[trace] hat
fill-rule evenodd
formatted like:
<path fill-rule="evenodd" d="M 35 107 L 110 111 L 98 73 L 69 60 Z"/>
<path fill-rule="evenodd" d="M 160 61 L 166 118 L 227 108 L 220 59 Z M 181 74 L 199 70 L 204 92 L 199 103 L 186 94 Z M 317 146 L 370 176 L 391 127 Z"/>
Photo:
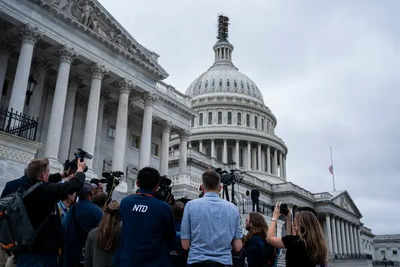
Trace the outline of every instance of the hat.
<path fill-rule="evenodd" d="M 96 189 L 96 185 L 90 184 L 92 183 L 85 182 L 82 187 L 79 193 L 79 196 L 82 198 L 92 192 L 92 190 Z"/>

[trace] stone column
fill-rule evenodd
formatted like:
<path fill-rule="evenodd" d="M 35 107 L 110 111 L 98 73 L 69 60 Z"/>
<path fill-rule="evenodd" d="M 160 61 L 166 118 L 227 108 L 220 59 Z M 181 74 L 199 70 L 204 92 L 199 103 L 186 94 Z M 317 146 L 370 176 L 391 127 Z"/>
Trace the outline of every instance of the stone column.
<path fill-rule="evenodd" d="M 203 153 L 203 142 L 201 139 L 199 142 L 199 152 Z"/>
<path fill-rule="evenodd" d="M 328 251 L 331 256 L 332 253 L 332 244 L 331 231 L 330 220 L 330 216 L 331 215 L 327 214 L 325 220 L 325 234 L 327 243 Z"/>
<path fill-rule="evenodd" d="M 215 148 L 215 140 L 213 139 L 211 139 L 211 159 L 214 160 L 216 159 Z"/>
<path fill-rule="evenodd" d="M 162 133 L 162 145 L 161 149 L 160 166 L 160 174 L 163 175 L 168 175 L 169 159 L 169 148 L 170 138 L 170 134 L 172 123 L 170 122 L 165 122 L 164 127 Z"/>
<path fill-rule="evenodd" d="M 345 233 L 344 225 L 344 221 L 342 219 L 340 222 L 341 234 L 342 240 L 343 254 L 346 255 L 348 254 L 346 238 Z"/>
<path fill-rule="evenodd" d="M 100 99 L 101 93 L 102 80 L 106 71 L 105 72 L 105 67 L 97 64 L 96 64 L 91 67 L 91 85 L 87 110 L 87 113 L 85 126 L 83 144 L 83 149 L 89 153 L 93 155 L 95 150 L 96 138 L 97 127 L 99 108 Z M 86 160 L 86 162 L 88 169 L 93 171 L 93 160 Z"/>
<path fill-rule="evenodd" d="M 187 144 L 189 136 L 189 134 L 185 132 L 182 132 L 180 135 L 181 142 L 180 147 L 180 154 L 179 165 L 180 173 L 182 174 L 186 174 L 187 170 Z"/>
<path fill-rule="evenodd" d="M 149 94 L 145 94 L 144 99 L 144 111 L 142 131 L 140 149 L 140 153 L 139 168 L 141 169 L 145 167 L 150 166 L 151 162 L 151 150 L 152 128 L 152 122 L 153 104 L 156 99 L 153 95 Z"/>
<path fill-rule="evenodd" d="M 251 143 L 249 140 L 247 143 L 247 169 L 248 171 L 251 170 Z"/>
<path fill-rule="evenodd" d="M 356 231 L 358 243 L 359 253 L 361 256 L 363 253 L 361 239 L 361 231 L 360 226 L 359 226 Z"/>
<path fill-rule="evenodd" d="M 262 144 L 258 143 L 258 171 L 260 171 L 261 173 L 262 169 L 262 161 L 261 157 L 263 156 L 261 156 L 262 152 L 261 149 L 261 145 Z"/>
<path fill-rule="evenodd" d="M 279 164 L 280 172 L 280 177 L 282 178 L 284 177 L 283 170 L 283 158 L 282 151 L 279 151 L 279 156 L 280 166 Z"/>
<path fill-rule="evenodd" d="M 60 161 L 63 162 L 69 158 L 69 152 L 72 133 L 73 123 L 74 117 L 75 103 L 76 95 L 79 84 L 80 86 L 80 81 L 76 79 L 70 80 L 70 85 L 67 94 L 67 100 L 64 112 L 63 124 L 63 128 L 62 130 L 60 147 L 59 156 Z"/>
<path fill-rule="evenodd" d="M 236 140 L 235 147 L 235 152 L 236 150 L 235 154 L 236 168 L 237 169 L 241 168 L 240 167 L 240 141 L 238 140 Z"/>
<path fill-rule="evenodd" d="M 343 244 L 341 232 L 340 220 L 338 217 L 336 220 L 336 230 L 337 238 L 338 252 L 340 255 L 344 254 L 343 251 Z"/>
<path fill-rule="evenodd" d="M 257 170 L 257 148 L 253 148 L 252 146 L 252 168 L 253 170 Z"/>
<path fill-rule="evenodd" d="M 8 44 L 9 40 L 5 39 L 0 44 L 0 99 L 1 99 L 3 91 L 4 83 L 5 83 L 8 66 L 8 62 L 10 54 L 9 48 L 10 49 Z"/>
<path fill-rule="evenodd" d="M 26 24 L 21 31 L 22 39 L 22 44 L 18 60 L 14 83 L 13 84 L 10 101 L 8 106 L 19 112 L 23 112 L 25 104 L 25 100 L 28 83 L 30 72 L 33 53 L 34 46 L 40 36 L 38 29 Z M 57 154 L 53 155 L 53 156 L 57 157 Z M 69 66 L 68 68 L 68 74 L 69 72 Z M 71 64 L 69 62 L 68 66 Z M 59 65 L 63 65 L 62 63 Z"/>
<path fill-rule="evenodd" d="M 129 97 L 132 85 L 130 80 L 122 79 L 124 80 L 119 81 L 118 86 L 120 88 L 119 97 L 117 116 L 116 123 L 116 130 L 115 134 L 113 150 L 112 169 L 114 171 L 120 171 L 125 172 L 125 163 L 126 147 L 127 139 L 128 123 L 129 101 Z"/>
<path fill-rule="evenodd" d="M 267 152 L 266 150 L 267 156 L 267 173 L 269 174 L 273 173 L 271 171 L 271 166 L 270 151 L 270 147 L 271 146 L 267 145 Z"/>
<path fill-rule="evenodd" d="M 352 252 L 350 238 L 349 224 L 347 221 L 345 224 L 346 237 L 347 245 L 348 254 L 352 254 Z"/>
<path fill-rule="evenodd" d="M 347 225 L 347 226 L 349 237 L 350 250 L 350 254 L 354 255 L 354 251 L 353 247 L 354 243 L 352 235 L 352 231 L 351 227 L 352 227 L 350 223 L 348 224 Z"/>
<path fill-rule="evenodd" d="M 222 160 L 224 164 L 227 164 L 228 162 L 227 147 L 227 141 L 225 138 L 223 141 L 223 151 Z"/>
<path fill-rule="evenodd" d="M 47 102 L 43 101 L 45 93 L 45 82 L 47 77 L 47 73 L 50 67 L 50 65 L 47 61 L 47 60 L 43 58 L 39 60 L 35 60 L 33 64 L 33 68 L 36 70 L 35 74 L 37 81 L 37 85 L 34 91 L 30 101 L 30 105 L 29 114 L 34 117 L 37 118 L 40 116 L 41 106 Z M 39 119 L 39 123 L 38 128 L 39 130 L 42 126 Z"/>
<path fill-rule="evenodd" d="M 45 152 L 45 157 L 49 158 L 51 162 L 51 166 L 57 169 L 61 167 L 58 163 L 58 158 L 61 136 L 62 132 L 63 120 L 65 107 L 67 94 L 70 69 L 74 54 L 73 49 L 64 48 L 58 51 L 60 59 L 56 84 L 53 100 L 47 136 L 47 140 Z"/>
<path fill-rule="evenodd" d="M 286 175 L 286 155 L 283 155 L 282 159 L 283 161 L 283 178 L 284 178 L 288 177 Z"/>
<path fill-rule="evenodd" d="M 354 229 L 354 227 L 351 223 L 350 228 L 350 232 L 352 243 L 353 256 L 354 255 L 358 254 L 357 253 L 356 246 L 356 242 L 354 241 L 356 241 Z"/>
<path fill-rule="evenodd" d="M 338 250 L 337 238 L 336 225 L 336 220 L 334 216 L 332 216 L 331 221 L 332 233 L 333 249 L 333 255 L 335 255 L 339 253 Z"/>
<path fill-rule="evenodd" d="M 103 166 L 103 160 L 104 156 L 101 149 L 103 138 L 104 133 L 103 132 L 103 123 L 104 115 L 105 99 L 101 95 L 100 99 L 99 112 L 98 118 L 96 143 L 94 161 L 95 167 L 94 167 L 97 173 L 101 173 Z"/>
<path fill-rule="evenodd" d="M 277 154 L 278 152 L 276 148 L 274 148 L 273 162 L 272 166 L 273 164 L 272 169 L 272 173 L 273 175 L 277 175 Z"/>
<path fill-rule="evenodd" d="M 357 225 L 353 226 L 353 236 L 355 244 L 355 254 L 358 255 L 359 255 L 359 249 L 358 245 L 359 245 L 356 232 L 357 232 L 356 227 L 358 226 L 355 226 Z"/>

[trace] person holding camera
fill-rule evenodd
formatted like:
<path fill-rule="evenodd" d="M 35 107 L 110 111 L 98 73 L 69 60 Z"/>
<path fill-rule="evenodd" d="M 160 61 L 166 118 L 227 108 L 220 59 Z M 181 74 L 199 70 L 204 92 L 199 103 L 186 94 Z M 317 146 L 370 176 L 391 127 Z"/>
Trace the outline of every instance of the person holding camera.
<path fill-rule="evenodd" d="M 175 227 L 172 212 L 170 206 L 165 202 L 154 197 L 154 193 L 158 190 L 160 181 L 160 174 L 156 169 L 149 167 L 145 167 L 138 172 L 137 179 L 137 185 L 139 189 L 137 193 L 126 197 L 121 201 L 120 209 L 122 224 L 121 238 L 120 247 L 115 257 L 114 266 L 125 267 L 137 266 L 146 267 L 170 267 L 169 251 L 173 248 L 175 239 Z"/>
<path fill-rule="evenodd" d="M 272 267 L 274 263 L 276 254 L 276 249 L 266 242 L 266 239 L 268 230 L 268 226 L 263 216 L 259 213 L 255 212 L 251 212 L 246 219 L 246 229 L 248 232 L 244 239 L 243 257 L 247 258 L 248 267 Z"/>
<path fill-rule="evenodd" d="M 197 267 L 223 267 L 232 265 L 232 256 L 231 252 L 232 248 L 236 252 L 240 251 L 242 247 L 242 230 L 240 222 L 239 210 L 235 205 L 219 197 L 221 189 L 221 177 L 215 170 L 208 170 L 202 174 L 203 187 L 205 191 L 204 197 L 187 202 L 185 207 L 181 227 L 181 238 L 182 248 L 189 251 L 188 266 Z"/>
<path fill-rule="evenodd" d="M 63 236 L 60 218 L 57 209 L 57 202 L 61 200 L 67 193 L 75 192 L 79 191 L 82 186 L 86 176 L 83 172 L 86 166 L 84 162 L 78 162 L 77 174 L 64 183 L 55 183 L 49 182 L 49 163 L 48 159 L 35 159 L 30 162 L 26 170 L 27 182 L 22 189 L 26 190 L 37 183 L 41 183 L 35 190 L 24 198 L 24 204 L 31 223 L 37 234 L 33 246 L 24 251 L 20 251 L 16 254 L 18 267 L 39 266 L 53 267 L 58 267 L 58 253 L 62 245 Z"/>
<path fill-rule="evenodd" d="M 280 202 L 277 202 L 273 214 L 271 224 L 268 231 L 267 242 L 276 248 L 286 248 L 286 266 L 289 267 L 300 266 L 305 267 L 326 266 L 328 253 L 322 228 L 317 218 L 312 211 L 304 210 L 296 212 L 293 222 L 293 232 L 281 238 L 275 236 L 278 217 L 281 215 L 280 208 Z M 291 219 L 291 212 L 289 211 L 287 215 Z"/>

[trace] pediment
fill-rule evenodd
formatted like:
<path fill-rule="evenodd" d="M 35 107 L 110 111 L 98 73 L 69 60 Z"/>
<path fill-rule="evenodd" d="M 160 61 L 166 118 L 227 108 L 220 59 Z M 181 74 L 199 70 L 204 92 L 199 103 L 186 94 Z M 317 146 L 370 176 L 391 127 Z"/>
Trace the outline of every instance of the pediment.
<path fill-rule="evenodd" d="M 162 79 L 166 78 L 168 75 L 164 69 L 157 62 L 158 55 L 139 44 L 118 22 L 97 0 L 31 0 L 38 3 L 48 10 L 65 19 L 66 21 L 71 22 L 114 48 L 118 51 L 141 65 L 148 70 L 153 71 Z"/>
<path fill-rule="evenodd" d="M 361 214 L 360 212 L 354 203 L 347 191 L 345 191 L 337 195 L 332 198 L 332 202 L 338 206 L 357 216 L 361 216 Z"/>

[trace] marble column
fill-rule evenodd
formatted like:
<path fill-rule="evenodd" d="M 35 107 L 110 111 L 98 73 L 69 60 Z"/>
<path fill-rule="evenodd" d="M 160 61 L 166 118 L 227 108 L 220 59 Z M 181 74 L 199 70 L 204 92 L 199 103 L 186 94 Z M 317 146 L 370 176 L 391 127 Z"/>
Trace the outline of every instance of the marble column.
<path fill-rule="evenodd" d="M 348 254 L 346 238 L 344 226 L 344 222 L 342 219 L 340 222 L 341 233 L 342 245 L 343 250 L 343 254 L 346 255 Z"/>
<path fill-rule="evenodd" d="M 358 243 L 359 253 L 361 256 L 363 253 L 362 245 L 361 240 L 361 231 L 360 226 L 359 226 L 356 231 Z"/>
<path fill-rule="evenodd" d="M 350 234 L 352 243 L 352 247 L 353 255 L 356 255 L 357 254 L 356 247 L 356 242 L 355 242 L 356 240 L 354 234 L 355 234 L 354 231 L 354 227 L 351 223 L 350 228 Z"/>
<path fill-rule="evenodd" d="M 202 153 L 203 153 L 203 142 L 201 139 L 199 142 L 199 152 Z"/>
<path fill-rule="evenodd" d="M 273 175 L 277 175 L 277 154 L 278 152 L 276 148 L 274 148 L 273 160 L 272 173 Z"/>
<path fill-rule="evenodd" d="M 271 164 L 270 151 L 270 147 L 271 146 L 267 145 L 267 152 L 266 150 L 267 158 L 267 173 L 270 174 L 271 174 Z"/>
<path fill-rule="evenodd" d="M 99 113 L 98 118 L 97 129 L 96 134 L 97 132 L 96 141 L 95 153 L 94 160 L 94 164 L 95 164 L 93 168 L 99 173 L 102 171 L 103 167 L 104 154 L 102 153 L 102 149 L 101 149 L 103 141 L 103 137 L 104 133 L 103 128 L 104 113 L 105 103 L 105 98 L 101 96 L 100 98 Z"/>
<path fill-rule="evenodd" d="M 83 149 L 90 154 L 94 155 L 96 141 L 97 127 L 99 108 L 101 92 L 102 81 L 105 73 L 105 67 L 97 64 L 96 64 L 91 67 L 91 85 L 87 110 L 85 128 L 84 132 L 83 145 Z M 93 159 L 91 160 L 86 160 L 86 163 L 89 170 L 93 170 Z"/>
<path fill-rule="evenodd" d="M 238 140 L 236 140 L 235 147 L 235 155 L 236 169 L 239 169 L 240 167 L 240 141 Z"/>
<path fill-rule="evenodd" d="M 337 240 L 338 252 L 340 255 L 344 254 L 343 249 L 343 243 L 342 239 L 340 223 L 340 219 L 338 218 L 336 218 L 336 228 Z"/>
<path fill-rule="evenodd" d="M 333 248 L 333 255 L 335 255 L 339 253 L 338 250 L 337 237 L 336 224 L 336 220 L 334 216 L 332 216 L 331 221 L 332 234 Z"/>
<path fill-rule="evenodd" d="M 126 149 L 128 126 L 129 100 L 129 96 L 131 91 L 132 83 L 128 80 L 124 79 L 119 81 L 118 86 L 120 88 L 119 95 L 118 110 L 117 112 L 116 127 L 113 150 L 112 169 L 114 171 L 120 171 L 125 172 L 125 161 Z"/>
<path fill-rule="evenodd" d="M 8 67 L 8 63 L 10 54 L 9 48 L 10 49 L 8 44 L 9 40 L 5 39 L 7 40 L 3 40 L 0 44 L 0 100 L 2 96 L 2 95 Z"/>
<path fill-rule="evenodd" d="M 247 170 L 250 171 L 251 169 L 251 143 L 249 140 L 247 143 Z"/>
<path fill-rule="evenodd" d="M 325 220 L 325 234 L 328 250 L 329 254 L 332 255 L 332 240 L 331 235 L 332 237 L 330 221 L 330 216 L 331 215 L 327 214 Z"/>
<path fill-rule="evenodd" d="M 279 158 L 280 166 L 279 164 L 280 173 L 280 177 L 282 178 L 284 177 L 283 172 L 283 156 L 281 151 L 279 151 Z"/>
<path fill-rule="evenodd" d="M 286 175 L 286 155 L 283 155 L 282 159 L 283 163 L 283 178 L 284 178 L 288 177 Z"/>
<path fill-rule="evenodd" d="M 225 165 L 226 164 L 228 163 L 227 146 L 227 141 L 225 138 L 223 141 L 223 150 L 222 161 Z"/>
<path fill-rule="evenodd" d="M 142 129 L 141 141 L 140 148 L 139 165 L 139 169 L 150 166 L 151 162 L 151 151 L 152 129 L 152 122 L 153 104 L 156 99 L 153 95 L 149 94 L 145 94 L 144 99 L 144 111 Z"/>
<path fill-rule="evenodd" d="M 164 122 L 164 127 L 162 131 L 162 141 L 161 148 L 160 167 L 160 174 L 163 175 L 168 175 L 169 159 L 169 151 L 170 135 L 172 123 L 170 122 Z"/>
<path fill-rule="evenodd" d="M 261 145 L 262 144 L 258 143 L 258 157 L 257 161 L 258 165 L 257 167 L 259 168 L 257 168 L 261 173 L 262 169 L 262 158 L 261 160 L 262 156 Z"/>
<path fill-rule="evenodd" d="M 252 168 L 253 170 L 257 170 L 257 148 L 253 148 L 252 146 Z"/>
<path fill-rule="evenodd" d="M 352 235 L 352 226 L 350 223 L 347 225 L 349 236 L 350 252 L 350 254 L 354 255 L 354 241 Z"/>
<path fill-rule="evenodd" d="M 214 160 L 216 159 L 215 148 L 215 140 L 213 139 L 211 139 L 211 159 Z"/>
<path fill-rule="evenodd" d="M 25 104 L 25 100 L 29 77 L 30 73 L 33 54 L 34 47 L 36 43 L 40 36 L 38 29 L 26 24 L 21 31 L 22 40 L 22 44 L 18 60 L 16 72 L 11 94 L 10 102 L 9 103 L 9 107 L 19 112 L 23 112 Z M 57 157 L 57 154 L 51 156 Z M 69 72 L 69 66 L 68 68 L 68 74 Z M 69 62 L 68 66 L 71 64 Z"/>
<path fill-rule="evenodd" d="M 68 159 L 69 159 L 69 152 L 72 133 L 73 122 L 74 118 L 75 104 L 76 95 L 79 84 L 80 86 L 80 81 L 77 79 L 71 79 L 69 88 L 67 94 L 67 100 L 64 112 L 63 124 L 63 128 L 61 136 L 61 141 L 60 145 L 59 158 L 62 163 Z"/>
<path fill-rule="evenodd" d="M 189 138 L 189 134 L 185 132 L 182 132 L 180 135 L 180 141 L 181 139 L 180 148 L 180 154 L 179 165 L 179 169 L 181 174 L 186 174 L 187 172 L 187 143 Z"/>
<path fill-rule="evenodd" d="M 350 237 L 349 224 L 347 221 L 345 224 L 346 238 L 347 242 L 348 254 L 352 254 L 351 243 Z"/>
<path fill-rule="evenodd" d="M 359 251 L 358 244 L 359 246 L 356 232 L 356 226 L 353 226 L 353 236 L 355 244 L 355 254 L 358 255 L 359 255 Z"/>
<path fill-rule="evenodd" d="M 68 85 L 69 79 L 70 69 L 74 54 L 73 49 L 63 48 L 57 52 L 60 57 L 60 61 L 58 69 L 57 79 L 56 84 L 50 116 L 49 125 L 47 135 L 47 141 L 45 151 L 45 157 L 49 158 L 52 167 L 59 168 L 62 166 L 56 166 L 58 162 L 58 157 L 63 123 L 64 113 L 67 95 Z"/>

